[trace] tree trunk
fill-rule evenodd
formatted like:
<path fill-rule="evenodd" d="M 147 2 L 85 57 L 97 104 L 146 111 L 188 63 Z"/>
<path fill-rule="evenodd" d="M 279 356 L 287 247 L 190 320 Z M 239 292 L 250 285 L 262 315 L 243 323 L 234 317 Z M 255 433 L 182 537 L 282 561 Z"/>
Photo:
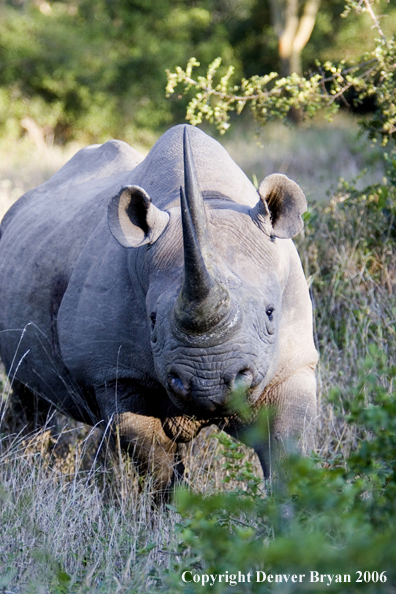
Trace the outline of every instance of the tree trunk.
<path fill-rule="evenodd" d="M 281 64 L 281 75 L 287 76 L 294 72 L 301 75 L 302 74 L 301 59 L 301 52 L 309 40 L 315 23 L 320 4 L 320 0 L 270 0 L 272 23 L 278 38 L 279 55 Z"/>

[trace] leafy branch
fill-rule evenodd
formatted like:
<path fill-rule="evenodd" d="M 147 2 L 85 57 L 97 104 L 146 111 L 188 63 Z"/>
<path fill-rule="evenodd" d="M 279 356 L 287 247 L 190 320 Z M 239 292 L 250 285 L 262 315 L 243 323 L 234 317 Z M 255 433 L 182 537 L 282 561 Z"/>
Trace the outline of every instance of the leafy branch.
<path fill-rule="evenodd" d="M 372 7 L 372 0 L 347 0 L 345 16 L 353 9 L 357 12 L 367 12 L 380 36 L 371 52 L 366 53 L 357 64 L 347 67 L 344 61 L 336 65 L 327 60 L 323 65 L 317 62 L 317 72 L 307 77 L 300 76 L 294 73 L 286 77 L 280 77 L 276 71 L 264 76 L 253 76 L 247 79 L 243 78 L 239 84 L 232 84 L 234 69 L 231 65 L 224 75 L 220 75 L 221 59 L 217 58 L 209 65 L 206 75 L 196 77 L 193 70 L 201 65 L 194 57 L 189 60 L 185 70 L 177 66 L 174 72 L 167 70 L 168 81 L 166 91 L 168 98 L 181 86 L 180 98 L 192 91 L 193 95 L 187 107 L 186 119 L 193 125 L 198 125 L 205 119 L 214 124 L 222 134 L 229 128 L 230 112 L 240 114 L 248 105 L 255 120 L 262 125 L 274 120 L 285 120 L 293 111 L 298 113 L 300 118 L 312 117 L 320 110 L 324 110 L 329 118 L 337 111 L 341 101 L 346 102 L 345 93 L 352 87 L 357 94 L 357 102 L 371 95 L 376 95 L 376 110 L 371 120 L 365 124 L 373 138 L 379 133 L 385 145 L 396 130 L 396 106 L 394 100 L 396 89 L 396 47 L 395 38 L 386 39 Z"/>

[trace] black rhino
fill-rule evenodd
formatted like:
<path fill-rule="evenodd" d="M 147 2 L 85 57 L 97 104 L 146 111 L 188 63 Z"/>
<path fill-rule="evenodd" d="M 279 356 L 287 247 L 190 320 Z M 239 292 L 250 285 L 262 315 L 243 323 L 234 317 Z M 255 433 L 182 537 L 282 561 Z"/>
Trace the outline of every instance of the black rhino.
<path fill-rule="evenodd" d="M 290 238 L 301 230 L 306 201 L 298 184 L 277 173 L 264 179 L 258 192 L 220 144 L 195 127 L 179 125 L 162 136 L 145 159 L 121 140 L 81 149 L 52 179 L 21 197 L 4 216 L 0 231 L 0 353 L 16 392 L 27 401 L 37 399 L 44 410 L 51 405 L 79 421 L 117 425 L 124 446 L 133 445 L 137 462 L 143 467 L 154 467 L 160 488 L 170 483 L 177 445 L 194 437 L 203 426 L 215 423 L 238 437 L 247 422 L 232 407 L 232 396 L 237 388 L 253 418 L 262 406 L 276 407 L 270 431 L 275 443 L 302 437 L 306 448 L 312 447 L 316 412 L 315 368 L 317 357 L 312 334 L 312 312 L 310 298 L 298 254 Z M 265 438 L 256 446 L 266 477 L 269 473 L 270 443 Z"/>

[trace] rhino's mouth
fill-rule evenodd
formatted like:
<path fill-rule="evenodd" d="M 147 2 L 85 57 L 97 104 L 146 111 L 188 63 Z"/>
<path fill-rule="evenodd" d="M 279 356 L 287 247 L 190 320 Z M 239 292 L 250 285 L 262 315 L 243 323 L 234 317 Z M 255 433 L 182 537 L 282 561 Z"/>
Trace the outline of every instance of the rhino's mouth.
<path fill-rule="evenodd" d="M 185 412 L 199 416 L 203 414 L 221 416 L 229 414 L 233 411 L 233 402 L 235 398 L 242 399 L 249 407 L 255 400 L 255 394 L 260 387 L 261 382 L 252 369 L 245 365 L 236 372 L 231 371 L 220 379 L 197 376 L 190 376 L 179 369 L 173 368 L 169 373 L 167 379 L 167 387 L 170 398 L 177 406 Z"/>

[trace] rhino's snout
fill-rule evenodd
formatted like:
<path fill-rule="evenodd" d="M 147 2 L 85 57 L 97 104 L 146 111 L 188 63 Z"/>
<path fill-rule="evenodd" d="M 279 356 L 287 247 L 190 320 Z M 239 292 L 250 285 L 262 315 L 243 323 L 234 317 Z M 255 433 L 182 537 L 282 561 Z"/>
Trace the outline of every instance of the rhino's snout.
<path fill-rule="evenodd" d="M 221 378 L 206 379 L 186 374 L 183 369 L 174 366 L 169 373 L 167 379 L 168 386 L 170 390 L 179 402 L 191 403 L 199 408 L 213 412 L 226 406 L 235 390 L 241 390 L 246 393 L 252 386 L 254 379 L 254 372 L 248 367 L 244 365 L 229 371 Z"/>

